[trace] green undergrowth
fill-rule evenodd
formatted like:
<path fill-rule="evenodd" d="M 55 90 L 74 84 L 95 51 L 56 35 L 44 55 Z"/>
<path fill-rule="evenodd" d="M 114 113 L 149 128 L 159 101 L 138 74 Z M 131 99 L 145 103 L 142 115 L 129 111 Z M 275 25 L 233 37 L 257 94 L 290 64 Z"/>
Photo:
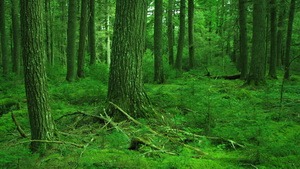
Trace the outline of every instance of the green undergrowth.
<path fill-rule="evenodd" d="M 29 138 L 21 138 L 11 118 L 12 111 L 26 134 L 30 138 L 30 129 L 27 112 L 25 92 L 22 78 L 0 79 L 0 98 L 1 102 L 9 101 L 18 104 L 18 108 L 9 109 L 0 118 L 0 168 L 139 168 L 160 168 L 164 169 L 199 168 L 233 169 L 238 168 L 300 168 L 299 160 L 300 156 L 300 118 L 299 114 L 300 107 L 299 92 L 300 76 L 293 75 L 289 81 L 285 81 L 281 100 L 282 73 L 277 80 L 268 79 L 265 87 L 244 86 L 244 81 L 238 80 L 225 80 L 221 78 L 211 78 L 204 76 L 205 72 L 196 70 L 185 73 L 179 75 L 170 70 L 166 83 L 161 85 L 149 83 L 144 84 L 146 91 L 156 111 L 156 118 L 136 119 L 145 126 L 138 126 L 129 120 L 118 124 L 118 127 L 114 127 L 96 118 L 76 113 L 80 112 L 99 116 L 105 106 L 107 92 L 108 70 L 105 65 L 100 64 L 90 68 L 86 68 L 88 78 L 77 80 L 72 83 L 65 82 L 64 70 L 60 70 L 48 75 L 48 82 L 52 113 L 58 129 L 59 141 L 70 142 L 65 144 L 53 144 L 53 149 L 43 155 L 31 154 L 28 149 L 29 145 Z M 163 149 L 159 150 L 143 145 L 134 150 L 130 150 L 133 137 L 140 137 Z M 202 155 L 193 150 L 171 141 L 168 137 L 177 139 L 182 143 L 199 149 L 209 155 Z M 153 135 L 146 126 L 147 126 L 164 136 Z M 68 143 L 74 143 L 85 147 L 80 148 Z M 186 135 L 180 131 L 191 133 L 193 135 Z M 151 82 L 149 73 L 148 82 Z M 176 153 L 171 155 L 167 153 Z"/>

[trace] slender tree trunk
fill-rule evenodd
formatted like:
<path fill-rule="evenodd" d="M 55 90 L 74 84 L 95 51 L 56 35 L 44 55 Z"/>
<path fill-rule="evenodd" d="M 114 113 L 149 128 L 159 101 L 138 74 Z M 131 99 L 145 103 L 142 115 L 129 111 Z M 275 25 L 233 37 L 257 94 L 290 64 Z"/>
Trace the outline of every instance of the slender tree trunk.
<path fill-rule="evenodd" d="M 174 65 L 174 48 L 173 50 L 174 44 L 174 31 L 173 18 L 173 14 L 174 0 L 168 0 L 168 9 L 167 26 L 168 42 L 169 59 L 169 63 L 170 65 Z"/>
<path fill-rule="evenodd" d="M 283 58 L 284 58 L 284 45 L 283 41 L 284 37 L 285 27 L 284 28 L 285 23 L 284 21 L 286 17 L 286 4 L 285 0 L 281 0 L 280 5 L 280 9 L 278 21 L 278 25 L 277 42 L 277 66 L 281 66 Z"/>
<path fill-rule="evenodd" d="M 295 9 L 295 1 L 297 0 L 291 0 L 289 13 L 289 17 L 287 33 L 286 45 L 285 62 L 285 72 L 284 77 L 285 79 L 289 79 L 290 75 L 290 51 L 292 39 L 292 33 L 294 17 Z"/>
<path fill-rule="evenodd" d="M 43 41 L 44 41 L 43 34 L 44 36 L 43 23 L 43 0 L 21 0 L 21 9 L 22 45 L 24 66 L 26 94 L 28 107 L 29 117 L 31 129 L 31 140 L 52 140 L 54 137 L 54 132 L 55 126 L 50 112 L 49 101 L 47 90 L 47 85 L 44 61 L 45 54 Z M 46 148 L 46 144 L 39 142 L 31 142 L 31 148 L 30 146 L 32 152 L 41 152 Z"/>
<path fill-rule="evenodd" d="M 142 64 L 145 47 L 146 16 L 147 8 L 147 0 L 116 0 L 116 13 L 114 31 L 112 42 L 112 54 L 108 90 L 108 101 L 112 102 L 120 107 L 132 116 L 135 117 L 142 117 L 147 115 L 145 109 L 150 105 L 143 87 L 142 68 Z M 108 112 L 116 118 L 114 119 L 122 119 L 126 118 L 113 106 L 109 105 Z"/>
<path fill-rule="evenodd" d="M 271 22 L 271 44 L 270 55 L 270 59 L 269 76 L 272 78 L 277 78 L 276 73 L 276 68 L 277 50 L 277 11 L 277 7 L 276 0 L 271 0 L 270 2 L 271 8 L 270 12 Z"/>
<path fill-rule="evenodd" d="M 254 5 L 253 6 L 253 27 L 252 48 L 252 54 L 250 71 L 248 79 L 248 84 L 259 85 L 265 84 L 265 59 L 266 51 L 266 23 L 266 0 L 253 0 Z"/>
<path fill-rule="evenodd" d="M 13 66 L 12 71 L 17 74 L 21 73 L 20 72 L 20 50 L 21 45 L 20 38 L 20 20 L 18 15 L 19 9 L 19 1 L 17 0 L 11 0 L 12 6 L 12 20 L 13 38 L 13 47 L 14 45 L 13 52 L 13 57 L 12 62 L 13 60 Z"/>
<path fill-rule="evenodd" d="M 106 14 L 106 32 L 107 36 L 106 47 L 107 51 L 106 49 L 106 60 L 108 65 L 112 64 L 111 63 L 111 45 L 110 30 L 110 12 L 109 14 L 110 8 L 110 1 L 108 0 L 106 0 L 107 13 Z"/>
<path fill-rule="evenodd" d="M 188 0 L 188 29 L 189 45 L 189 68 L 192 69 L 195 67 L 195 53 L 194 36 L 194 0 Z"/>
<path fill-rule="evenodd" d="M 85 77 L 84 70 L 85 50 L 85 46 L 87 30 L 88 16 L 87 18 L 88 0 L 82 0 L 81 9 L 80 29 L 79 49 L 78 52 L 78 66 L 77 75 L 79 78 L 83 78 Z"/>
<path fill-rule="evenodd" d="M 154 72 L 155 70 L 154 77 L 154 81 L 160 84 L 164 82 L 163 62 L 162 51 L 162 24 L 163 6 L 163 1 L 161 0 L 155 0 L 155 4 L 154 27 Z"/>
<path fill-rule="evenodd" d="M 240 61 L 241 75 L 241 79 L 246 79 L 248 74 L 248 48 L 247 29 L 247 14 L 246 10 L 247 8 L 247 4 L 246 0 L 239 0 L 239 15 L 240 33 Z"/>
<path fill-rule="evenodd" d="M 77 20 L 77 1 L 75 0 L 69 0 L 68 15 L 68 21 L 67 40 L 67 75 L 66 80 L 70 82 L 71 82 L 75 79 L 76 75 L 76 66 L 75 68 L 76 60 L 75 62 L 76 54 L 76 38 Z"/>
<path fill-rule="evenodd" d="M 95 33 L 95 0 L 90 0 L 89 8 L 90 10 L 89 28 L 89 39 L 90 55 L 90 65 L 92 65 L 96 63 L 96 48 L 95 44 L 96 46 Z"/>
<path fill-rule="evenodd" d="M 176 63 L 175 68 L 180 71 L 182 70 L 182 59 L 184 44 L 185 28 L 185 8 L 186 10 L 185 0 L 180 0 L 180 25 L 179 32 L 178 45 L 177 52 Z"/>
<path fill-rule="evenodd" d="M 51 50 L 51 40 L 50 36 L 51 38 L 50 22 L 50 0 L 45 0 L 45 22 L 46 20 L 45 24 L 46 28 L 45 27 L 46 33 L 46 39 L 45 37 L 46 45 L 46 50 L 47 62 L 49 65 L 53 65 L 52 61 Z"/>
<path fill-rule="evenodd" d="M 7 47 L 6 34 L 5 17 L 5 12 L 6 8 L 5 6 L 5 2 L 6 1 L 2 0 L 0 2 L 0 25 L 1 41 L 2 58 L 3 75 L 6 76 L 8 73 L 8 64 Z"/>

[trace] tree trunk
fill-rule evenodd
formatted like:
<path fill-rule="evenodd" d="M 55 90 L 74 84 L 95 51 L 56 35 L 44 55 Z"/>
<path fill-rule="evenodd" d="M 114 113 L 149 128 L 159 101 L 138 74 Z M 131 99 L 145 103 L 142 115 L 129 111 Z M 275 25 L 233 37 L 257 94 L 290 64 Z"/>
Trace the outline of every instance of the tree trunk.
<path fill-rule="evenodd" d="M 90 11 L 89 28 L 89 39 L 90 55 L 90 65 L 92 65 L 96 63 L 96 49 L 95 44 L 96 46 L 95 35 L 95 0 L 90 0 L 89 7 Z"/>
<path fill-rule="evenodd" d="M 195 54 L 194 37 L 194 0 L 188 0 L 188 29 L 189 45 L 189 68 L 192 69 L 194 68 L 195 60 Z"/>
<path fill-rule="evenodd" d="M 77 21 L 77 1 L 75 0 L 69 0 L 68 15 L 68 21 L 67 40 L 67 75 L 66 80 L 70 82 L 71 82 L 74 80 L 76 76 L 76 72 L 75 68 L 76 60 L 75 61 L 76 55 L 76 39 Z"/>
<path fill-rule="evenodd" d="M 83 78 L 85 77 L 84 70 L 85 51 L 85 46 L 87 30 L 87 26 L 88 18 L 87 16 L 88 2 L 87 0 L 82 0 L 81 9 L 80 29 L 79 49 L 78 52 L 78 66 L 77 75 L 79 78 Z"/>
<path fill-rule="evenodd" d="M 290 75 L 290 51 L 292 39 L 292 33 L 294 17 L 295 9 L 295 0 L 291 0 L 289 15 L 288 27 L 287 34 L 286 45 L 285 62 L 285 72 L 284 77 L 285 79 L 289 79 Z"/>
<path fill-rule="evenodd" d="M 178 45 L 177 52 L 176 63 L 175 68 L 180 71 L 182 70 L 182 59 L 184 44 L 185 28 L 185 10 L 186 6 L 185 4 L 185 0 L 180 0 L 180 23 L 179 32 Z"/>
<path fill-rule="evenodd" d="M 19 5 L 19 1 L 17 0 L 11 0 L 12 6 L 12 20 L 13 38 L 13 47 L 14 45 L 13 52 L 13 57 L 12 62 L 13 60 L 13 66 L 12 71 L 17 74 L 21 73 L 20 72 L 20 46 L 21 48 L 20 39 L 20 20 L 18 14 Z"/>
<path fill-rule="evenodd" d="M 248 74 L 248 47 L 247 30 L 247 11 L 246 13 L 247 8 L 247 4 L 246 0 L 239 0 L 239 15 L 240 33 L 240 61 L 241 79 L 246 79 Z"/>
<path fill-rule="evenodd" d="M 265 70 L 266 38 L 266 0 L 253 0 L 253 27 L 252 48 L 252 54 L 250 71 L 248 79 L 248 84 L 258 85 L 262 85 L 265 84 Z"/>
<path fill-rule="evenodd" d="M 174 42 L 174 31 L 173 18 L 173 14 L 174 0 L 168 0 L 168 8 L 167 27 L 168 43 L 169 59 L 169 63 L 170 65 L 174 65 L 174 48 L 173 50 Z"/>
<path fill-rule="evenodd" d="M 161 0 L 155 0 L 155 4 L 154 29 L 154 73 L 154 81 L 160 84 L 164 82 L 163 62 L 162 51 L 162 24 L 163 6 L 163 1 Z"/>
<path fill-rule="evenodd" d="M 270 59 L 269 76 L 272 78 L 277 78 L 276 73 L 276 68 L 277 50 L 277 11 L 277 7 L 276 0 L 271 0 L 270 2 L 271 8 L 270 12 L 271 24 L 271 44 L 270 55 Z"/>
<path fill-rule="evenodd" d="M 6 1 L 2 0 L 0 2 L 0 25 L 1 41 L 2 58 L 3 75 L 6 76 L 8 73 L 8 62 L 7 49 L 6 34 L 5 17 L 5 2 Z"/>
<path fill-rule="evenodd" d="M 54 132 L 55 126 L 50 112 L 49 101 L 47 90 L 47 85 L 44 61 L 45 54 L 44 49 L 44 40 L 43 36 L 44 32 L 43 27 L 43 15 L 42 17 L 43 9 L 43 0 L 21 0 L 21 5 L 22 49 L 23 59 L 24 63 L 25 83 L 27 101 L 28 107 L 29 117 L 31 129 L 31 140 L 52 140 L 54 137 Z M 39 142 L 31 142 L 31 152 L 40 152 L 46 149 L 46 144 Z"/>
<path fill-rule="evenodd" d="M 147 0 L 116 0 L 116 13 L 114 31 L 112 42 L 112 54 L 108 90 L 108 101 L 113 103 L 119 106 L 133 117 L 143 117 L 147 115 L 145 109 L 150 105 L 143 87 L 142 72 L 142 64 L 145 47 L 146 14 L 147 10 Z M 108 109 L 110 114 L 112 115 L 117 119 L 121 119 L 125 117 L 114 107 L 110 105 Z"/>
<path fill-rule="evenodd" d="M 285 27 L 285 23 L 284 21 L 286 17 L 286 4 L 285 0 L 281 0 L 280 5 L 280 9 L 278 21 L 278 25 L 277 40 L 277 66 L 281 66 L 283 58 L 284 58 L 284 45 L 283 41 L 284 37 Z"/>
<path fill-rule="evenodd" d="M 110 65 L 111 61 L 111 45 L 110 30 L 110 12 L 109 14 L 110 8 L 110 1 L 108 0 L 106 0 L 107 13 L 106 14 L 106 36 L 107 34 L 106 49 L 107 49 L 106 52 L 106 60 L 108 65 Z"/>

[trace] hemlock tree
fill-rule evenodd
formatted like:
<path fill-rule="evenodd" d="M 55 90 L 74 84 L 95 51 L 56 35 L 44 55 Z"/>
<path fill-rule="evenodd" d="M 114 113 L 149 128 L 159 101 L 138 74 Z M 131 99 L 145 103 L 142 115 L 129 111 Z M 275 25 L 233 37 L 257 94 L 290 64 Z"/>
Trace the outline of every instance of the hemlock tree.
<path fill-rule="evenodd" d="M 160 84 L 164 82 L 163 60 L 162 53 L 162 25 L 163 7 L 163 1 L 161 0 L 155 0 L 155 4 L 154 27 L 154 73 L 154 81 Z"/>
<path fill-rule="evenodd" d="M 88 0 L 82 0 L 81 6 L 81 10 L 80 27 L 80 32 L 79 45 L 78 56 L 77 75 L 79 78 L 83 78 L 85 77 L 84 70 L 85 50 L 85 46 L 87 30 L 88 16 L 87 12 L 88 8 Z"/>
<path fill-rule="evenodd" d="M 2 0 L 0 2 L 0 27 L 1 39 L 1 43 L 2 59 L 3 74 L 5 77 L 8 73 L 8 64 L 7 49 L 6 34 L 5 17 L 5 2 L 6 1 Z"/>
<path fill-rule="evenodd" d="M 286 0 L 281 0 L 279 6 L 280 6 L 279 10 L 278 23 L 277 42 L 277 66 L 281 66 L 282 63 L 283 65 L 284 51 L 284 41 L 283 43 L 285 28 L 285 23 L 284 21 L 286 17 L 286 11 L 287 9 Z"/>
<path fill-rule="evenodd" d="M 180 0 L 180 21 L 179 34 L 178 43 L 177 54 L 175 67 L 177 70 L 181 70 L 182 68 L 182 59 L 184 44 L 185 28 L 185 10 L 186 6 L 185 4 L 185 0 Z"/>
<path fill-rule="evenodd" d="M 174 44 L 174 33 L 173 16 L 173 12 L 174 0 L 168 0 L 168 4 L 167 19 L 167 28 L 168 44 L 169 60 L 169 64 L 172 65 L 174 64 L 174 48 L 173 50 Z"/>
<path fill-rule="evenodd" d="M 253 22 L 252 53 L 251 64 L 249 76 L 247 82 L 249 84 L 257 85 L 261 85 L 265 83 L 265 67 L 266 41 L 266 0 L 253 0 Z"/>
<path fill-rule="evenodd" d="M 246 13 L 247 7 L 247 1 L 245 0 L 239 0 L 239 26 L 240 32 L 239 37 L 240 35 L 240 61 L 241 75 L 241 79 L 246 79 L 246 78 L 248 74 L 248 49 L 247 30 L 247 11 Z"/>
<path fill-rule="evenodd" d="M 271 41 L 270 54 L 270 58 L 269 75 L 270 77 L 275 79 L 277 78 L 276 74 L 276 70 L 277 52 L 277 11 L 277 7 L 276 0 L 271 0 L 270 3 L 271 7 L 270 12 L 271 26 L 270 24 L 271 30 Z"/>
<path fill-rule="evenodd" d="M 70 82 L 71 82 L 75 79 L 76 75 L 75 65 L 76 63 L 76 59 L 75 61 L 76 55 L 76 37 L 77 19 L 76 15 L 77 5 L 77 1 L 75 0 L 69 0 L 68 15 L 68 21 L 67 40 L 67 73 L 66 80 Z"/>
<path fill-rule="evenodd" d="M 194 0 L 188 0 L 188 30 L 189 46 L 189 68 L 192 69 L 194 68 L 195 60 L 195 55 L 194 38 Z"/>
<path fill-rule="evenodd" d="M 89 39 L 90 55 L 90 65 L 92 65 L 96 63 L 96 49 L 95 32 L 95 0 L 90 0 L 89 7 L 90 11 L 89 24 Z"/>
<path fill-rule="evenodd" d="M 288 28 L 287 31 L 286 45 L 285 62 L 285 72 L 284 77 L 285 79 L 289 79 L 290 75 L 290 51 L 292 39 L 292 35 L 293 25 L 295 9 L 295 1 L 297 0 L 291 0 L 289 12 Z"/>
<path fill-rule="evenodd" d="M 11 0 L 12 6 L 11 11 L 12 9 L 12 26 L 13 44 L 13 55 L 12 59 L 13 63 L 12 71 L 17 74 L 19 74 L 20 70 L 20 52 L 21 48 L 20 41 L 20 20 L 18 14 L 19 5 L 19 1 L 17 0 Z"/>
<path fill-rule="evenodd" d="M 150 104 L 143 87 L 142 68 L 142 64 L 145 47 L 146 14 L 147 10 L 147 0 L 116 0 L 116 11 L 114 31 L 112 42 L 112 50 L 110 71 L 109 75 L 108 94 L 108 101 L 117 105 L 134 117 L 139 117 L 146 116 L 146 112 L 145 110 Z M 108 108 L 110 115 L 114 115 L 116 119 L 122 119 L 122 116 L 116 108 L 110 104 Z"/>
<path fill-rule="evenodd" d="M 43 9 L 43 0 L 21 0 L 21 27 L 23 59 L 24 63 L 25 83 L 27 101 L 28 109 L 31 131 L 31 140 L 52 140 L 54 137 L 54 132 L 55 126 L 50 112 L 49 101 L 47 90 L 47 85 L 45 69 L 44 62 L 45 55 L 43 39 L 43 15 L 42 17 Z M 45 150 L 46 144 L 44 143 L 32 141 L 30 148 L 32 152 L 39 152 Z"/>

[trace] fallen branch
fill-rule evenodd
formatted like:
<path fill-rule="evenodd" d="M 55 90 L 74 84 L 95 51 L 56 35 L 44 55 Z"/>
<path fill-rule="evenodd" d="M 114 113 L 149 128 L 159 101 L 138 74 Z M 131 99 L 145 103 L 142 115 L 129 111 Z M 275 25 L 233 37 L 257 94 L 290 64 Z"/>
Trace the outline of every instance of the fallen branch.
<path fill-rule="evenodd" d="M 13 120 L 15 125 L 16 125 L 18 131 L 23 138 L 27 138 L 26 134 L 25 133 L 20 126 L 15 116 L 14 115 L 13 111 L 11 114 L 12 120 Z"/>
<path fill-rule="evenodd" d="M 207 155 L 207 153 L 202 151 L 202 150 L 199 149 L 194 147 L 180 142 L 175 139 L 168 137 L 164 136 L 166 135 L 161 134 L 150 128 L 150 127 L 143 124 L 136 120 L 127 113 L 125 111 L 115 104 L 111 102 L 108 102 L 111 104 L 121 112 L 129 119 L 135 123 L 142 126 L 146 128 L 152 133 L 161 137 L 168 138 L 171 142 L 179 144 L 185 147 L 195 151 L 202 155 Z"/>
<path fill-rule="evenodd" d="M 25 141 L 18 144 L 22 144 L 32 142 L 36 142 L 47 143 L 62 144 L 67 144 L 80 148 L 84 148 L 84 145 L 82 145 L 70 142 L 60 141 L 43 140 L 28 140 L 30 141 Z"/>

